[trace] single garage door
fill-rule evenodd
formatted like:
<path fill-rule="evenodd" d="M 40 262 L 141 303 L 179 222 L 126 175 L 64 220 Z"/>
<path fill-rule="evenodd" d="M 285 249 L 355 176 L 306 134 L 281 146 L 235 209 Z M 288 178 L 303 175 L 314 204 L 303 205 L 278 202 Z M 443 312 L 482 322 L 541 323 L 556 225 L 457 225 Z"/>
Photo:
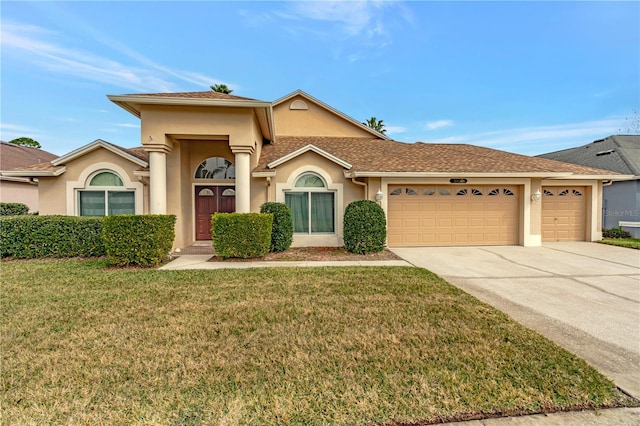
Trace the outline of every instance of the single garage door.
<path fill-rule="evenodd" d="M 476 245 L 509 245 L 518 244 L 519 217 L 518 186 L 460 186 L 408 185 L 388 185 L 388 246 L 453 246 Z"/>
<path fill-rule="evenodd" d="M 544 187 L 542 199 L 542 242 L 565 241 L 585 241 L 586 217 L 585 187 Z"/>

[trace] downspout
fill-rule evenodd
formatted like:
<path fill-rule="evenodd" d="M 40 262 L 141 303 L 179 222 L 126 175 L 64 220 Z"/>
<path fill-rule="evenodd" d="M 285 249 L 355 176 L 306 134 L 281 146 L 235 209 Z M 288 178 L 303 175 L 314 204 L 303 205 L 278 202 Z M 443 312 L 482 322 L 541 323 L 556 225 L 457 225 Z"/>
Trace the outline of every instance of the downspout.
<path fill-rule="evenodd" d="M 351 179 L 354 184 L 359 185 L 364 187 L 364 199 L 367 200 L 368 198 L 368 188 L 367 183 L 363 182 L 357 181 L 355 177 L 352 177 Z"/>
<path fill-rule="evenodd" d="M 266 202 L 269 202 L 269 195 L 271 183 L 271 178 L 272 177 L 268 176 L 266 178 Z"/>

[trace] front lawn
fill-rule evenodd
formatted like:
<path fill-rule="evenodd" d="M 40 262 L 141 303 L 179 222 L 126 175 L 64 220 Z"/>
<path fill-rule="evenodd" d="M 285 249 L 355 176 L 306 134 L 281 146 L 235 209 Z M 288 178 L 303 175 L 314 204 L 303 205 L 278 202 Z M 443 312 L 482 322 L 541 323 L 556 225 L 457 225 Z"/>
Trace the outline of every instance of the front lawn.
<path fill-rule="evenodd" d="M 617 246 L 638 249 L 640 249 L 640 238 L 603 238 L 600 243 Z"/>
<path fill-rule="evenodd" d="M 434 422 L 493 414 L 511 414 L 632 404 L 609 381 L 583 361 L 425 270 L 414 268 L 292 268 L 204 271 L 175 271 L 107 269 L 103 261 L 16 261 L 0 263 L 2 292 L 1 395 L 2 424 L 162 424 L 167 425 L 232 424 L 393 424 L 397 422 Z"/>

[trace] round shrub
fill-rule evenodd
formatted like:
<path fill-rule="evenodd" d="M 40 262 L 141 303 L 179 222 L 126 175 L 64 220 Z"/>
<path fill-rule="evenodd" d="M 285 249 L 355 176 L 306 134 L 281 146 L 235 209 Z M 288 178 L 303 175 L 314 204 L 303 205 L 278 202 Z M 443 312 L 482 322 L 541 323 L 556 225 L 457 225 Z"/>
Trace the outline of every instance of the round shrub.
<path fill-rule="evenodd" d="M 24 215 L 28 214 L 29 208 L 26 204 L 22 203 L 12 203 L 0 202 L 0 216 L 5 216 Z"/>
<path fill-rule="evenodd" d="M 284 203 L 268 202 L 263 204 L 260 209 L 260 213 L 269 213 L 273 214 L 273 226 L 272 230 L 270 252 L 281 252 L 286 250 L 292 245 L 293 229 L 293 222 L 291 212 L 288 206 Z"/>
<path fill-rule="evenodd" d="M 344 218 L 344 238 L 345 248 L 352 253 L 364 254 L 383 251 L 386 238 L 386 221 L 384 212 L 378 204 L 369 200 L 359 200 L 351 203 L 346 207 Z"/>

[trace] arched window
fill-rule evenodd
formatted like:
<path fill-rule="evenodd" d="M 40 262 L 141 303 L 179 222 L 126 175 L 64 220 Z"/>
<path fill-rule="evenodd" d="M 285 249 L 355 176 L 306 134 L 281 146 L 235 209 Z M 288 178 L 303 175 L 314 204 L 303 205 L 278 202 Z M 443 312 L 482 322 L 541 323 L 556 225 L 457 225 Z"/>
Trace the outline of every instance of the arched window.
<path fill-rule="evenodd" d="M 233 163 L 227 159 L 222 157 L 210 157 L 203 161 L 197 168 L 194 175 L 194 179 L 235 179 L 235 167 Z"/>
<path fill-rule="evenodd" d="M 295 180 L 294 188 L 285 193 L 285 202 L 290 209 L 292 214 L 295 233 L 335 233 L 335 193 L 327 189 L 326 182 L 319 176 L 313 173 L 304 173 Z"/>
<path fill-rule="evenodd" d="M 101 170 L 89 176 L 85 188 L 78 190 L 78 211 L 80 216 L 102 216 L 124 214 L 135 214 L 135 191 L 124 187 L 123 181 L 121 177 L 113 171 Z"/>

